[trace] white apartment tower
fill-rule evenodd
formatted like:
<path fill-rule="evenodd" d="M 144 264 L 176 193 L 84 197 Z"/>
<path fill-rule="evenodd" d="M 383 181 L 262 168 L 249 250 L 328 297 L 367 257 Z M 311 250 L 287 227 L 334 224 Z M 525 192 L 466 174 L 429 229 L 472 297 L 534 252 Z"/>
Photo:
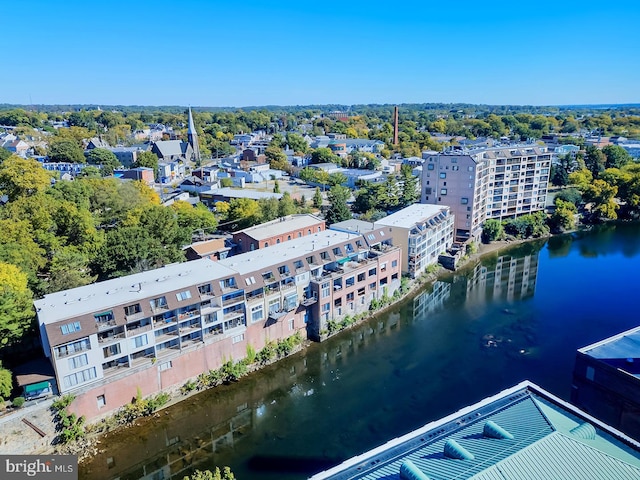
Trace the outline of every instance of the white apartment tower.
<path fill-rule="evenodd" d="M 472 149 L 450 149 L 442 153 L 423 155 L 424 162 L 422 174 L 421 203 L 449 206 L 455 219 L 454 234 L 457 241 L 480 238 L 483 224 L 486 219 L 492 218 L 502 220 L 539 211 L 545 208 L 547 189 L 551 165 L 551 154 L 546 147 L 533 144 L 520 144 L 514 145 Z"/>

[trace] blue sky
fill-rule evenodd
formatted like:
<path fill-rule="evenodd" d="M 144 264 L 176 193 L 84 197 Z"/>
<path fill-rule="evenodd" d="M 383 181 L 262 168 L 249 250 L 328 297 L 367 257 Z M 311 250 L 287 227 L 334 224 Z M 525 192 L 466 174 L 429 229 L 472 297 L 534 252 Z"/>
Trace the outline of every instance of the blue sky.
<path fill-rule="evenodd" d="M 0 75 L 0 103 L 37 104 L 166 105 L 219 106 L 456 102 L 498 104 L 542 105 L 640 102 L 640 2 L 627 0 L 600 2 L 564 0 L 529 2 L 517 1 L 389 1 L 334 0 L 316 1 L 192 0 L 170 1 L 21 0 L 2 26 L 4 45 L 3 71 Z"/>

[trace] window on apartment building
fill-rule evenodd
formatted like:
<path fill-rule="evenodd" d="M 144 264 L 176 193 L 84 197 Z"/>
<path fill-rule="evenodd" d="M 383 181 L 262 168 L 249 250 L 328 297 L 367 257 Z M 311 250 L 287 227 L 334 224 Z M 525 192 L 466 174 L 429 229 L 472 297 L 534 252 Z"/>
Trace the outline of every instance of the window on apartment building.
<path fill-rule="evenodd" d="M 440 191 L 440 194 L 443 195 L 447 195 L 447 190 L 446 188 L 442 188 Z"/>
<path fill-rule="evenodd" d="M 105 395 L 100 395 L 96 397 L 97 401 L 97 406 L 99 409 L 104 407 L 106 406 L 106 402 Z"/>
<path fill-rule="evenodd" d="M 263 248 L 267 248 L 269 245 L 269 243 L 268 242 L 264 242 L 264 244 Z"/>
<path fill-rule="evenodd" d="M 466 197 L 462 197 L 461 200 L 461 204 L 463 205 L 467 205 L 469 201 L 470 200 Z"/>
<path fill-rule="evenodd" d="M 312 232 L 311 229 L 308 229 L 308 235 L 311 235 Z"/>
<path fill-rule="evenodd" d="M 280 238 L 276 239 L 276 244 L 280 244 L 280 239 L 278 239 Z"/>
<path fill-rule="evenodd" d="M 299 237 L 297 238 L 301 238 L 302 236 L 302 232 L 298 232 L 297 236 Z"/>
<path fill-rule="evenodd" d="M 396 267 L 398 266 L 398 262 L 397 260 L 393 260 L 391 264 L 392 267 Z"/>
<path fill-rule="evenodd" d="M 294 267 L 297 269 L 302 269 L 303 267 L 303 262 L 300 260 L 296 260 L 294 263 Z"/>
<path fill-rule="evenodd" d="M 287 239 L 289 242 L 292 238 L 291 235 L 288 235 Z"/>
<path fill-rule="evenodd" d="M 365 281 L 366 277 L 366 274 L 363 272 L 358 274 L 357 279 L 358 282 L 361 282 Z"/>
<path fill-rule="evenodd" d="M 119 343 L 117 343 L 103 348 L 103 352 L 104 358 L 107 358 L 121 353 L 121 348 Z"/>
<path fill-rule="evenodd" d="M 468 169 L 469 172 L 473 172 L 474 168 L 473 166 L 469 166 Z"/>
<path fill-rule="evenodd" d="M 66 324 L 61 326 L 61 333 L 64 335 L 80 331 L 81 327 L 80 322 L 71 322 L 73 323 Z"/>
<path fill-rule="evenodd" d="M 290 331 L 294 330 L 294 320 L 293 318 L 288 320 L 288 327 L 289 331 Z"/>
<path fill-rule="evenodd" d="M 167 302 L 165 296 L 163 296 L 150 300 L 150 306 L 154 309 L 162 308 L 167 307 Z"/>
<path fill-rule="evenodd" d="M 381 272 L 385 272 L 387 269 L 387 263 L 385 262 L 381 264 L 380 269 Z"/>
<path fill-rule="evenodd" d="M 321 297 L 324 298 L 328 297 L 330 294 L 330 285 L 328 282 L 321 285 Z"/>
<path fill-rule="evenodd" d="M 264 317 L 263 305 L 258 305 L 251 308 L 251 320 L 252 322 L 256 322 L 262 320 Z"/>
<path fill-rule="evenodd" d="M 286 265 L 282 265 L 278 267 L 278 271 L 281 276 L 284 276 L 289 274 L 289 267 Z"/>
<path fill-rule="evenodd" d="M 342 252 L 340 247 L 336 247 L 332 249 L 334 255 L 338 256 L 342 256 Z"/>
<path fill-rule="evenodd" d="M 312 265 L 310 264 L 315 264 L 315 257 L 313 256 L 309 256 L 305 258 L 307 259 L 306 260 L 307 264 Z"/>
<path fill-rule="evenodd" d="M 148 345 L 148 338 L 146 334 L 139 336 L 132 339 L 132 343 L 134 348 L 139 348 Z"/>
<path fill-rule="evenodd" d="M 376 275 L 377 271 L 377 269 L 375 268 L 371 268 L 370 270 L 369 268 L 368 275 L 369 277 L 374 276 Z"/>
<path fill-rule="evenodd" d="M 227 288 L 236 288 L 236 282 L 234 277 L 231 277 L 226 279 L 220 280 L 220 287 L 224 289 Z"/>
<path fill-rule="evenodd" d="M 104 312 L 97 314 L 94 315 L 94 318 L 97 323 L 106 323 L 111 321 L 115 319 L 114 318 L 113 311 L 106 311 L 108 312 Z"/>
<path fill-rule="evenodd" d="M 434 164 L 430 163 L 429 165 L 428 163 L 428 170 L 434 170 L 435 166 L 434 168 Z"/>
<path fill-rule="evenodd" d="M 74 386 L 88 381 L 92 379 L 96 378 L 96 371 L 95 367 L 91 367 L 91 368 L 63 377 L 63 384 L 65 388 L 69 388 Z"/>
<path fill-rule="evenodd" d="M 232 342 L 233 344 L 238 343 L 244 341 L 244 334 L 240 334 L 233 337 Z"/>
<path fill-rule="evenodd" d="M 329 255 L 327 251 L 324 251 L 320 253 L 320 258 L 323 260 L 329 260 Z"/>
<path fill-rule="evenodd" d="M 442 172 L 439 174 L 439 178 L 444 179 L 446 178 L 446 172 Z"/>
<path fill-rule="evenodd" d="M 189 290 L 185 290 L 187 291 L 180 292 L 176 294 L 176 297 L 178 301 L 183 301 L 191 298 L 191 293 Z"/>
<path fill-rule="evenodd" d="M 354 252 L 353 244 L 349 243 L 345 245 L 345 250 L 347 254 L 350 254 Z"/>
<path fill-rule="evenodd" d="M 208 295 L 212 294 L 212 288 L 211 284 L 204 284 L 197 287 L 200 294 L 201 295 Z"/>
<path fill-rule="evenodd" d="M 352 276 L 352 277 L 347 278 L 345 282 L 345 287 L 350 287 L 355 285 L 355 277 Z"/>
<path fill-rule="evenodd" d="M 363 242 L 360 240 L 356 240 L 356 246 L 360 249 L 364 248 L 363 247 Z"/>
<path fill-rule="evenodd" d="M 137 303 L 132 305 L 126 306 L 124 307 L 125 315 L 128 316 L 134 315 L 141 312 L 141 307 L 139 303 Z"/>
<path fill-rule="evenodd" d="M 371 290 L 375 290 L 376 288 L 376 283 L 374 282 L 375 283 L 370 283 L 369 285 L 369 289 Z"/>
<path fill-rule="evenodd" d="M 268 306 L 269 315 L 277 312 L 281 310 L 281 305 L 280 300 L 281 299 L 277 298 L 276 299 L 270 300 Z"/>
<path fill-rule="evenodd" d="M 346 301 L 349 302 L 354 300 L 355 296 L 354 292 L 351 292 L 346 295 Z"/>
<path fill-rule="evenodd" d="M 322 305 L 322 313 L 325 313 L 330 311 L 330 303 L 326 303 Z"/>
<path fill-rule="evenodd" d="M 74 357 L 68 359 L 69 367 L 69 369 L 75 369 L 79 368 L 88 364 L 88 358 L 87 354 L 84 354 Z"/>
<path fill-rule="evenodd" d="M 172 361 L 168 361 L 159 364 L 159 371 L 161 372 L 172 368 Z"/>
<path fill-rule="evenodd" d="M 91 348 L 90 342 L 88 338 L 83 339 L 75 342 L 60 346 L 55 347 L 56 358 L 60 358 L 66 356 L 86 350 L 90 350 Z"/>
<path fill-rule="evenodd" d="M 452 168 L 453 171 L 457 171 L 459 170 L 459 166 L 455 165 L 453 165 Z"/>

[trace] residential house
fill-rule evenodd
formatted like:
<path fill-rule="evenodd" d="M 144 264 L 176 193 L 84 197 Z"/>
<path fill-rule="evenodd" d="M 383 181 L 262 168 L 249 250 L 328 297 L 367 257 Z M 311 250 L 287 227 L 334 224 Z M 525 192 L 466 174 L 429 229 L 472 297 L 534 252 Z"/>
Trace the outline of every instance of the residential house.
<path fill-rule="evenodd" d="M 204 258 L 216 261 L 226 258 L 229 254 L 231 247 L 226 246 L 226 240 L 224 236 L 220 238 L 215 238 L 193 243 L 183 248 L 186 258 L 190 261 L 202 259 Z"/>
<path fill-rule="evenodd" d="M 271 198 L 279 199 L 282 198 L 282 193 L 261 192 L 253 190 L 238 189 L 232 188 L 220 188 L 198 193 L 199 194 L 201 201 L 211 208 L 215 207 L 215 203 L 222 201 L 227 202 L 231 201 L 232 199 L 245 198 L 256 200 Z"/>

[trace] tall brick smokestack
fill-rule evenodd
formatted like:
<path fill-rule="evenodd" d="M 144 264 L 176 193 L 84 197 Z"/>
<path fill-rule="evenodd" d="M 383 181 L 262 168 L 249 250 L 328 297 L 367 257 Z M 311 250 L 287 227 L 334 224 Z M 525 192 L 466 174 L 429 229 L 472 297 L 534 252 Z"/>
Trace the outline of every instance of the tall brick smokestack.
<path fill-rule="evenodd" d="M 397 105 L 394 109 L 394 146 L 398 146 L 398 108 Z"/>

